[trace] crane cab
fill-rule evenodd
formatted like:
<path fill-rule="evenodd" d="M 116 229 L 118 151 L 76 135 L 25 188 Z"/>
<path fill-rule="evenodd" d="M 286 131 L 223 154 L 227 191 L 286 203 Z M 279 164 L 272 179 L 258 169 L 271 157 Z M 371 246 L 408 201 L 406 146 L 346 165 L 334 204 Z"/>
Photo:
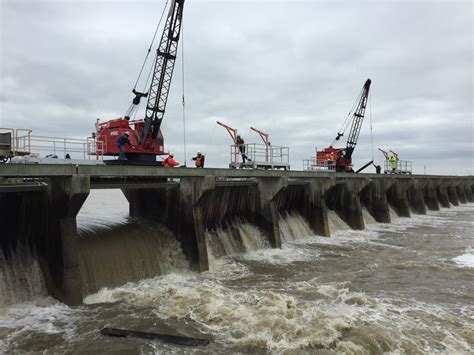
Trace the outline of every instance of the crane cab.
<path fill-rule="evenodd" d="M 96 146 L 103 147 L 103 156 L 116 156 L 120 153 L 116 143 L 119 137 L 128 132 L 130 140 L 135 149 L 127 145 L 125 147 L 127 157 L 129 160 L 152 161 L 156 161 L 156 156 L 168 154 L 164 151 L 164 139 L 161 130 L 154 140 L 150 132 L 147 136 L 144 143 L 140 144 L 141 135 L 143 131 L 144 124 L 144 120 L 130 120 L 125 117 L 119 118 L 103 122 L 98 122 L 96 126 Z"/>

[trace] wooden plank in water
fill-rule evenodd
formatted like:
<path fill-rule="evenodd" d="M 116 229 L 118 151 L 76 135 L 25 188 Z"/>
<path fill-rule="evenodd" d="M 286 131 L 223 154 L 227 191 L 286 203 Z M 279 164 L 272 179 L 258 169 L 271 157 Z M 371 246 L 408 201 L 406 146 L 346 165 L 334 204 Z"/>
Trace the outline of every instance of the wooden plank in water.
<path fill-rule="evenodd" d="M 156 339 L 161 340 L 165 342 L 170 343 L 181 345 L 192 346 L 203 346 L 208 345 L 210 341 L 207 339 L 189 337 L 178 335 L 163 334 L 151 332 L 146 332 L 134 330 L 121 329 L 117 328 L 105 327 L 101 330 L 101 334 L 110 336 L 121 337 L 135 337 L 149 339 Z"/>

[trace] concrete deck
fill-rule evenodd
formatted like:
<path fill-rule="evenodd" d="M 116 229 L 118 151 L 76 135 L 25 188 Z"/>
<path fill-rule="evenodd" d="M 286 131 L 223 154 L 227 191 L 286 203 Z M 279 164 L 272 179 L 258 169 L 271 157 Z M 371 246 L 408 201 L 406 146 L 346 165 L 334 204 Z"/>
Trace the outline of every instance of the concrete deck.
<path fill-rule="evenodd" d="M 419 178 L 423 179 L 434 178 L 448 178 L 473 179 L 473 176 L 416 175 L 372 174 L 339 173 L 312 171 L 293 171 L 271 170 L 245 169 L 205 168 L 204 169 L 188 168 L 169 168 L 146 166 L 112 166 L 59 164 L 4 164 L 0 166 L 0 177 L 43 177 L 66 176 L 81 175 L 93 177 L 156 177 L 169 178 L 202 177 L 209 176 L 229 178 L 239 178 L 286 177 L 292 179 L 319 178 L 341 178 L 345 179 L 366 177 L 373 179 L 385 179 L 389 178 L 404 179 Z"/>

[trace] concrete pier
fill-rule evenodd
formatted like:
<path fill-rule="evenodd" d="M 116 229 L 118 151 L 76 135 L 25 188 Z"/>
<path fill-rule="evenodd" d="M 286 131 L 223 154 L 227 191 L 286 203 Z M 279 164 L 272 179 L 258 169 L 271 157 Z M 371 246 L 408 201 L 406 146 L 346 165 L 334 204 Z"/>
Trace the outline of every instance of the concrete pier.
<path fill-rule="evenodd" d="M 426 183 L 424 180 L 418 179 L 412 179 L 409 187 L 407 190 L 407 199 L 409 203 L 412 212 L 416 214 L 426 214 L 426 206 L 423 194 Z"/>
<path fill-rule="evenodd" d="M 459 205 L 459 200 L 456 188 L 456 186 L 452 184 L 454 183 L 449 183 L 447 187 L 447 192 L 449 201 L 452 205 L 457 206 Z"/>
<path fill-rule="evenodd" d="M 443 181 L 439 181 L 436 189 L 438 201 L 442 207 L 446 208 L 450 208 L 450 203 L 448 193 L 447 185 Z"/>
<path fill-rule="evenodd" d="M 393 178 L 396 180 L 392 186 L 388 189 L 387 194 L 388 201 L 399 217 L 409 217 L 411 216 L 407 193 L 411 186 L 410 180 L 404 179 L 397 180 L 399 179 Z"/>
<path fill-rule="evenodd" d="M 370 179 L 368 184 L 361 190 L 360 195 L 361 201 L 375 220 L 380 223 L 391 223 L 390 217 L 389 202 L 388 203 L 387 191 L 394 185 L 394 181 L 390 179 L 383 180 L 377 179 Z"/>
<path fill-rule="evenodd" d="M 423 188 L 423 198 L 426 205 L 429 210 L 431 210 L 438 211 L 440 208 L 437 195 L 435 184 L 431 181 L 427 180 Z"/>
<path fill-rule="evenodd" d="M 157 221 L 169 228 L 180 243 L 191 267 L 202 272 L 209 269 L 207 232 L 217 228 L 231 228 L 236 219 L 244 220 L 258 227 L 273 248 L 281 248 L 282 242 L 278 216 L 290 211 L 304 216 L 315 235 L 330 236 L 328 211 L 333 210 L 353 229 L 360 230 L 365 228 L 362 209 L 366 208 L 377 222 L 390 224 L 390 206 L 399 216 L 408 217 L 412 214 L 425 214 L 427 210 L 437 210 L 473 201 L 474 177 L 420 176 L 330 173 L 303 171 L 275 171 L 224 169 L 171 169 L 167 168 L 126 166 L 21 165 L 5 164 L 0 167 L 0 222 L 2 226 L 0 245 L 7 258 L 19 248 L 26 247 L 34 251 L 37 256 L 45 278 L 48 290 L 52 296 L 70 305 L 80 304 L 84 297 L 81 282 L 81 269 L 78 259 L 78 242 L 76 217 L 91 189 L 117 188 L 122 190 L 129 203 L 129 216 Z"/>

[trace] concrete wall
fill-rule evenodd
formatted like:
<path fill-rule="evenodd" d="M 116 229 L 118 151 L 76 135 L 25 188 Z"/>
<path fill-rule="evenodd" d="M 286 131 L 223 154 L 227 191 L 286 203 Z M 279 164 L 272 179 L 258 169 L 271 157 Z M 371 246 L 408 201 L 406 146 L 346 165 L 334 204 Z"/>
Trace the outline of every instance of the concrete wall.
<path fill-rule="evenodd" d="M 68 304 L 73 305 L 82 303 L 82 291 L 81 287 L 76 219 L 77 214 L 89 193 L 90 183 L 88 177 L 72 176 L 68 177 L 52 177 L 47 179 L 47 188 L 45 192 L 24 193 L 20 192 L 6 193 L 0 193 L 1 210 L 0 221 L 3 230 L 0 238 L 3 251 L 7 255 L 20 247 L 27 247 L 38 256 L 48 291 L 54 297 Z"/>
<path fill-rule="evenodd" d="M 315 234 L 329 236 L 328 210 L 334 210 L 352 229 L 365 229 L 362 208 L 366 208 L 377 222 L 390 223 L 390 206 L 400 216 L 409 218 L 412 213 L 425 214 L 427 210 L 437 210 L 473 201 L 474 182 L 472 178 L 385 176 L 346 174 L 312 175 L 292 179 L 272 172 L 267 176 L 261 175 L 246 179 L 223 179 L 212 175 L 182 177 L 179 181 L 172 182 L 162 179 L 164 183 L 137 188 L 129 184 L 121 188 L 130 204 L 130 216 L 151 219 L 164 224 L 172 230 L 181 244 L 191 266 L 197 270 L 203 271 L 209 268 L 205 230 L 218 227 L 229 228 L 236 217 L 243 218 L 260 227 L 274 248 L 282 247 L 278 215 L 287 211 L 295 211 L 304 217 Z M 76 216 L 88 195 L 91 184 L 90 176 L 73 175 L 50 177 L 42 180 L 48 185 L 43 191 L 24 192 L 13 189 L 0 189 L 0 222 L 2 226 L 0 245 L 6 257 L 20 247 L 27 247 L 35 251 L 39 258 L 49 291 L 53 296 L 70 305 L 81 303 L 83 298 L 80 280 L 81 272 L 78 259 Z"/>

